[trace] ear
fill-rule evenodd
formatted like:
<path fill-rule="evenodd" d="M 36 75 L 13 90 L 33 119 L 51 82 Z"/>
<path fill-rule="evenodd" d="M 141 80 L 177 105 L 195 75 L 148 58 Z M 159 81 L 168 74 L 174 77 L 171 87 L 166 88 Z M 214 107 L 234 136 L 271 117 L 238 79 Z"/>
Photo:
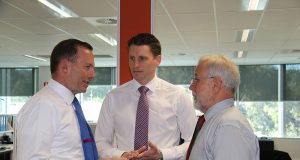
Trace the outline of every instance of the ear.
<path fill-rule="evenodd" d="M 157 67 L 161 62 L 161 55 L 157 55 L 155 58 L 155 60 L 157 64 Z"/>
<path fill-rule="evenodd" d="M 62 59 L 59 64 L 59 68 L 60 72 L 64 74 L 64 75 L 68 73 L 70 69 L 71 65 L 70 66 L 70 61 L 69 61 L 66 59 Z"/>
<path fill-rule="evenodd" d="M 220 91 L 223 86 L 223 83 L 221 78 L 217 76 L 213 78 L 212 81 L 213 89 L 216 93 L 217 91 L 218 93 L 219 89 Z"/>

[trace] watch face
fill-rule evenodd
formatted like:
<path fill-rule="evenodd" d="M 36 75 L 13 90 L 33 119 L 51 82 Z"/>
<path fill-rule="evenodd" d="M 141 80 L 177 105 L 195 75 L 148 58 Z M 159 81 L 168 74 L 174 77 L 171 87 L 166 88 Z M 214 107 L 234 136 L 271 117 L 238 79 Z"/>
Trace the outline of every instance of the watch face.
<path fill-rule="evenodd" d="M 159 156 L 158 160 L 163 160 L 163 155 L 161 151 L 160 154 L 160 158 Z"/>

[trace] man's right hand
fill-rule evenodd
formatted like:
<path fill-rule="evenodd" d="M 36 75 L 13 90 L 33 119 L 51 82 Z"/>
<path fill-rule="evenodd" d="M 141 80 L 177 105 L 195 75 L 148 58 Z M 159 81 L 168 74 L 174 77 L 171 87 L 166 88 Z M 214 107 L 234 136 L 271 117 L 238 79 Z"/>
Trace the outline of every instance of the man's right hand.
<path fill-rule="evenodd" d="M 129 160 L 127 158 L 115 157 L 111 158 L 101 158 L 98 160 Z"/>
<path fill-rule="evenodd" d="M 129 152 L 125 152 L 120 156 L 123 158 L 132 159 L 136 158 L 139 154 L 147 150 L 148 149 L 144 146 L 136 150 Z"/>

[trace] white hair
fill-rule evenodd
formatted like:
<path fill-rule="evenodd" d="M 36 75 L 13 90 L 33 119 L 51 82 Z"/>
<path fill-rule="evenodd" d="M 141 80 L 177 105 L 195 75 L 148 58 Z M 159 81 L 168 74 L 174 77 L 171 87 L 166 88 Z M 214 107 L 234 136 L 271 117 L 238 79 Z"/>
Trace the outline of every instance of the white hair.
<path fill-rule="evenodd" d="M 206 64 L 206 72 L 207 76 L 212 77 L 219 76 L 221 79 L 226 89 L 232 90 L 233 93 L 235 93 L 240 83 L 240 75 L 239 70 L 236 64 L 227 57 L 223 55 L 206 55 L 208 56 L 201 57 L 201 58 L 198 63 L 198 65 L 205 62 Z"/>

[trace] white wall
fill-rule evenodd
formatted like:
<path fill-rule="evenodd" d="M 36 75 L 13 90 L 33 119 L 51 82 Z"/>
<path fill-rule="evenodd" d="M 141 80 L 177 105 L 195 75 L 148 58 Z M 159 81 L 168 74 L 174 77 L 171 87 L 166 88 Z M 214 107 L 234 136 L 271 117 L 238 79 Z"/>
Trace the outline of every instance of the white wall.
<path fill-rule="evenodd" d="M 38 90 L 39 90 L 44 86 L 44 82 L 48 82 L 51 77 L 50 67 L 48 66 L 40 66 L 39 69 L 39 86 Z"/>
<path fill-rule="evenodd" d="M 298 138 L 273 138 L 274 142 L 274 146 L 275 150 L 285 151 L 285 152 L 289 153 L 290 157 L 294 160 L 300 160 L 300 139 Z"/>

